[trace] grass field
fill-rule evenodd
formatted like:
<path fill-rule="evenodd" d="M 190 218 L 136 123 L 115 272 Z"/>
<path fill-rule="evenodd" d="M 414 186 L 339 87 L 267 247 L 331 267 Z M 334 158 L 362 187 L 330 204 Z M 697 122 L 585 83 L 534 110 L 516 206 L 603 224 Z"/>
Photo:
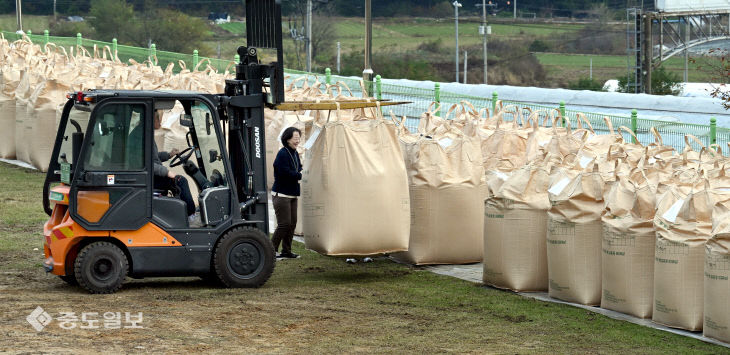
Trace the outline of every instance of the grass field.
<path fill-rule="evenodd" d="M 53 19 L 51 16 L 23 15 L 23 30 L 26 31 L 31 30 L 35 34 L 42 34 L 44 30 L 49 29 L 49 20 Z M 9 31 L 13 31 L 17 30 L 17 22 L 15 14 L 4 14 L 0 15 L 0 30 Z"/>
<path fill-rule="evenodd" d="M 43 174 L 0 162 L 0 333 L 0 352 L 95 352 L 116 353 L 120 352 L 323 353 L 514 353 L 587 354 L 631 353 L 654 354 L 678 353 L 689 354 L 721 353 L 727 349 L 668 333 L 615 320 L 581 309 L 524 298 L 511 293 L 487 288 L 378 258 L 371 264 L 345 264 L 342 259 L 326 257 L 304 250 L 299 243 L 294 247 L 303 258 L 278 262 L 273 277 L 260 289 L 216 289 L 195 278 L 181 278 L 129 280 L 119 293 L 111 295 L 90 295 L 42 271 L 41 225 L 45 219 L 40 203 Z M 39 334 L 24 319 L 36 306 L 41 306 L 55 318 L 62 312 L 144 312 L 144 329 L 61 329 L 55 321 Z"/>
<path fill-rule="evenodd" d="M 619 55 L 614 56 L 608 55 L 593 55 L 573 54 L 551 53 L 535 53 L 541 64 L 548 70 L 549 75 L 554 76 L 561 75 L 576 79 L 580 77 L 588 77 L 590 72 L 590 60 L 593 59 L 593 65 L 594 77 L 602 81 L 610 79 L 616 79 L 627 75 L 627 56 Z M 684 58 L 675 56 L 667 60 L 663 65 L 669 71 L 678 75 L 681 82 L 684 71 Z M 694 82 L 711 81 L 711 75 L 698 69 L 698 64 L 689 62 L 689 81 Z"/>

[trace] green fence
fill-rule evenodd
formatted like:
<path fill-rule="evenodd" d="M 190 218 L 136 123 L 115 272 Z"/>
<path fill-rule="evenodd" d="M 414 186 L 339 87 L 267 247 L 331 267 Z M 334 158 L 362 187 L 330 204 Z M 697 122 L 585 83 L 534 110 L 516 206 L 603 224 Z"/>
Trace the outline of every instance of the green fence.
<path fill-rule="evenodd" d="M 429 110 L 432 104 L 439 105 L 443 108 L 438 114 L 443 116 L 452 105 L 467 101 L 478 110 L 486 109 L 493 114 L 498 98 L 496 91 L 491 97 L 477 97 L 442 90 L 437 82 L 432 89 L 394 85 L 382 83 L 379 75 L 373 82 L 363 82 L 357 78 L 333 75 L 328 67 L 325 72 L 320 74 L 285 69 L 287 85 L 293 84 L 300 87 L 306 82 L 311 85 L 317 82 L 324 84 L 319 87 L 323 92 L 329 88 L 333 96 L 341 92 L 345 95 L 362 96 L 364 89 L 376 98 L 411 102 L 407 105 L 389 106 L 382 109 L 387 116 L 390 112 L 399 117 L 406 116 L 408 129 L 416 129 L 421 114 Z M 563 104 L 552 106 L 537 105 L 511 101 L 502 101 L 503 105 L 513 105 L 525 115 L 532 111 L 542 111 L 547 112 L 558 110 L 563 118 L 569 121 L 572 127 L 576 126 L 579 112 L 584 115 L 597 133 L 608 133 L 608 127 L 604 121 L 605 117 L 609 118 L 615 131 L 622 125 L 635 132 L 639 142 L 645 145 L 654 142 L 654 137 L 650 132 L 651 127 L 655 127 L 662 136 L 664 144 L 669 145 L 680 151 L 684 149 L 685 143 L 684 134 L 693 134 L 706 146 L 717 144 L 723 148 L 723 154 L 728 155 L 728 148 L 727 144 L 730 140 L 730 129 L 718 127 L 714 118 L 708 118 L 708 125 L 641 119 L 635 111 L 626 115 L 609 115 L 571 110 Z M 86 39 L 80 34 L 75 37 L 64 37 L 50 36 L 47 30 L 42 34 L 26 34 L 32 42 L 43 46 L 48 43 L 63 47 L 69 51 L 78 52 L 80 47 L 92 55 L 102 56 L 105 51 L 108 58 L 113 53 L 121 62 L 127 62 L 132 59 L 140 63 L 150 61 L 164 68 L 170 63 L 175 63 L 174 72 L 180 71 L 183 65 L 188 69 L 193 69 L 202 62 L 201 67 L 209 65 L 218 71 L 231 70 L 237 58 L 223 59 L 200 57 L 196 51 L 190 54 L 176 53 L 156 50 L 154 43 L 148 48 L 118 45 L 115 39 L 109 42 Z M 0 31 L 8 41 L 20 40 L 22 36 L 14 32 Z M 505 113 L 504 118 L 508 121 L 514 120 L 517 115 Z M 634 139 L 627 133 L 623 133 L 625 141 Z M 692 141 L 694 150 L 700 150 L 698 146 Z"/>

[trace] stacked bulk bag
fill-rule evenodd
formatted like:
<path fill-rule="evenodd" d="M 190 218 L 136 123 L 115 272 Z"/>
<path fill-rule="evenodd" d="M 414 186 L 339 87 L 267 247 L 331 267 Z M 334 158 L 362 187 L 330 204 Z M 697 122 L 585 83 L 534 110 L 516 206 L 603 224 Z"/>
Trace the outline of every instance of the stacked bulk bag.
<path fill-rule="evenodd" d="M 481 144 L 485 170 L 513 170 L 523 166 L 527 163 L 527 154 L 526 156 L 528 135 L 526 130 L 520 128 L 518 124 L 518 115 L 515 115 L 512 122 L 508 124 L 503 121 L 504 112 L 500 112 L 497 116 L 496 124 L 493 133 L 487 138 L 482 140 Z"/>
<path fill-rule="evenodd" d="M 20 79 L 20 73 L 13 65 L 14 50 L 11 49 L 7 41 L 1 37 L 0 43 L 0 128 L 0 158 L 11 159 L 16 159 L 16 144 L 15 140 L 16 132 L 15 126 L 16 122 L 15 115 L 15 92 Z"/>
<path fill-rule="evenodd" d="M 546 111 L 534 111 L 528 115 L 527 123 L 532 130 L 528 136 L 526 151 L 526 157 L 529 162 L 533 161 L 545 155 L 548 144 L 550 143 L 554 135 L 558 132 L 566 130 L 561 127 L 549 127 L 547 122 L 557 122 L 557 115 L 560 115 L 559 110 Z"/>
<path fill-rule="evenodd" d="M 59 72 L 64 70 L 65 56 L 55 56 L 56 52 L 52 51 L 48 45 L 45 52 L 47 61 L 37 69 L 38 77 L 30 95 L 27 108 L 30 119 L 33 124 L 32 136 L 28 137 L 30 163 L 41 170 L 46 171 L 51 157 L 59 120 L 56 113 L 61 111 L 66 101 L 66 94 L 72 90 L 70 84 L 76 72 Z"/>
<path fill-rule="evenodd" d="M 483 283 L 516 291 L 543 291 L 548 289 L 548 271 L 546 245 L 547 225 L 547 210 L 551 207 L 548 196 L 549 174 L 550 167 L 541 162 L 535 162 L 512 172 L 509 176 L 485 203 L 484 244 Z"/>
<path fill-rule="evenodd" d="M 725 231 L 720 235 L 715 235 L 706 243 L 704 273 L 704 302 L 703 335 L 711 338 L 730 343 L 730 296 L 730 254 L 730 241 Z"/>
<path fill-rule="evenodd" d="M 570 120 L 565 120 L 566 127 L 558 127 L 561 117 L 557 116 L 552 123 L 552 136 L 550 141 L 544 148 L 545 151 L 553 157 L 560 159 L 576 154 L 584 145 L 588 137 L 588 131 L 583 129 L 579 129 L 575 131 L 571 131 Z"/>
<path fill-rule="evenodd" d="M 713 209 L 713 225 L 712 238 L 705 244 L 704 277 L 704 282 L 703 335 L 726 342 L 730 342 L 730 293 L 730 205 L 726 199 L 719 199 Z"/>
<path fill-rule="evenodd" d="M 15 154 L 17 159 L 26 162 L 30 162 L 28 148 L 26 141 L 26 126 L 30 125 L 27 109 L 28 98 L 30 94 L 32 72 L 29 70 L 37 65 L 40 59 L 34 56 L 37 51 L 34 45 L 28 41 L 14 41 L 11 55 L 12 59 L 9 61 L 10 71 L 16 72 L 18 76 L 18 82 L 14 89 L 14 109 L 11 111 L 15 113 L 15 128 L 14 132 L 15 144 Z"/>
<path fill-rule="evenodd" d="M 447 122 L 442 122 L 447 127 L 445 133 L 432 136 L 417 134 L 402 134 L 401 139 L 409 182 L 411 215 L 409 246 L 407 252 L 393 254 L 394 258 L 413 264 L 460 264 L 480 262 L 482 258 L 484 206 L 482 196 L 484 192 L 482 158 L 478 141 L 465 135 Z"/>
<path fill-rule="evenodd" d="M 601 234 L 602 230 L 601 217 L 604 203 L 603 199 L 604 183 L 595 163 L 590 171 L 584 171 L 575 166 L 579 162 L 574 162 L 568 166 L 555 169 L 550 178 L 549 198 L 552 206 L 548 211 L 547 252 L 549 279 L 549 296 L 566 301 L 589 305 L 599 305 L 601 297 Z"/>
<path fill-rule="evenodd" d="M 585 145 L 585 149 L 599 156 L 607 154 L 610 147 L 615 144 L 623 144 L 624 142 L 623 138 L 620 133 L 614 131 L 613 125 L 611 121 L 608 117 L 603 117 L 607 128 L 608 134 L 602 135 L 595 134 L 589 121 L 582 114 L 578 114 L 577 117 L 584 120 L 591 129 L 592 134 L 587 139 Z"/>
<path fill-rule="evenodd" d="M 65 86 L 56 79 L 50 79 L 46 80 L 41 80 L 29 98 L 28 113 L 34 128 L 31 136 L 26 138 L 29 143 L 29 155 L 30 163 L 41 170 L 46 172 L 50 160 L 57 131 L 56 118 L 56 113 L 58 106 L 62 107 L 65 101 L 65 94 L 69 91 L 69 87 Z"/>
<path fill-rule="evenodd" d="M 303 172 L 302 195 L 305 200 L 303 226 L 305 244 L 307 248 L 326 255 L 369 255 L 407 251 L 410 232 L 410 201 L 408 191 L 408 178 L 394 123 L 384 120 L 379 108 L 372 110 L 368 119 L 349 121 L 340 120 L 341 112 L 337 109 L 334 119 L 327 122 L 309 138 L 306 164 Z"/>
<path fill-rule="evenodd" d="M 682 182 L 678 179 L 667 183 L 672 183 L 658 199 L 654 223 L 656 231 L 656 239 L 654 273 L 654 294 L 653 321 L 667 326 L 696 331 L 702 329 L 703 315 L 703 272 L 706 241 L 711 237 L 713 200 L 707 182 L 694 171 L 679 173 L 690 177 Z"/>
<path fill-rule="evenodd" d="M 30 163 L 30 155 L 27 140 L 30 136 L 26 137 L 26 134 L 32 135 L 32 123 L 28 114 L 28 101 L 30 93 L 31 79 L 34 75 L 29 70 L 25 69 L 20 71 L 20 80 L 15 92 L 15 141 L 16 159 Z"/>
<path fill-rule="evenodd" d="M 603 224 L 602 241 L 602 284 L 601 307 L 643 318 L 651 318 L 653 303 L 653 280 L 655 237 L 653 223 L 656 200 L 656 193 L 641 169 L 636 169 L 629 175 L 616 177 L 605 196 L 606 206 L 601 219 Z"/>

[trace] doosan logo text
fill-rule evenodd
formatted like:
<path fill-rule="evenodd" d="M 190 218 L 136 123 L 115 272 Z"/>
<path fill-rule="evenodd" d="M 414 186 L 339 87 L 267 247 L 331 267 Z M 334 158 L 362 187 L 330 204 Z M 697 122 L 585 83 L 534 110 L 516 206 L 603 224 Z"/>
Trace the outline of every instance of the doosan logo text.
<path fill-rule="evenodd" d="M 260 135 L 260 131 L 259 127 L 254 127 L 255 141 L 255 150 L 256 158 L 261 158 L 261 148 Z"/>

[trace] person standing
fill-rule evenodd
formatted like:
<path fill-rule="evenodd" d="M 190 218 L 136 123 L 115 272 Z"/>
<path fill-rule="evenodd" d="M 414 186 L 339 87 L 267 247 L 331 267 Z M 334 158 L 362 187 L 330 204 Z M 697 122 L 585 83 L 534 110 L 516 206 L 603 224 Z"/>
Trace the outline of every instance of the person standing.
<path fill-rule="evenodd" d="M 277 220 L 277 226 L 272 238 L 274 250 L 278 251 L 280 243 L 283 251 L 277 256 L 284 258 L 299 258 L 291 250 L 293 236 L 297 222 L 297 201 L 300 194 L 300 186 L 299 182 L 302 178 L 302 165 L 296 149 L 300 142 L 301 136 L 301 131 L 294 127 L 288 127 L 282 134 L 281 139 L 282 147 L 277 154 L 273 164 L 274 168 L 274 182 L 272 188 L 272 200 Z"/>

